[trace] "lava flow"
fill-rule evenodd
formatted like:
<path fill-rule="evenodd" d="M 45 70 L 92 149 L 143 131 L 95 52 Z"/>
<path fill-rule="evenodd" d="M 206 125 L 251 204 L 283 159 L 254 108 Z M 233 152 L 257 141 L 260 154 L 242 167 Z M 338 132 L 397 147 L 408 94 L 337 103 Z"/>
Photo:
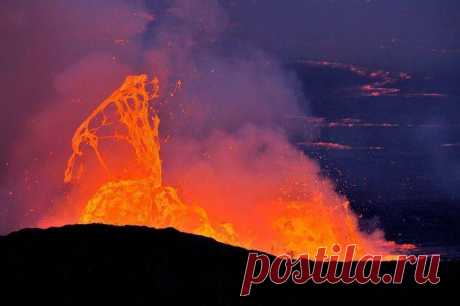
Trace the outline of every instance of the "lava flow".
<path fill-rule="evenodd" d="M 294 183 L 284 189 L 294 190 L 298 197 L 285 197 L 281 194 L 271 199 L 264 199 L 263 208 L 257 214 L 257 220 L 248 220 L 244 212 L 231 216 L 211 216 L 205 206 L 195 203 L 186 203 L 182 200 L 179 192 L 173 187 L 164 185 L 162 178 L 162 162 L 160 158 L 159 126 L 160 122 L 157 110 L 160 99 L 158 78 L 149 81 L 147 75 L 127 76 L 123 85 L 97 107 L 83 122 L 76 131 L 72 140 L 73 153 L 69 160 L 65 173 L 65 182 L 74 182 L 83 179 L 83 165 L 88 164 L 85 151 L 92 150 L 101 169 L 106 173 L 106 181 L 95 187 L 96 192 L 86 200 L 79 219 L 79 223 L 103 223 L 119 225 L 142 225 L 160 228 L 167 227 L 174 227 L 182 231 L 210 237 L 225 243 L 268 252 L 274 254 L 315 254 L 318 247 L 330 247 L 334 244 L 342 245 L 357 244 L 357 257 L 368 253 L 387 255 L 393 254 L 400 246 L 382 238 L 381 232 L 368 235 L 359 230 L 357 218 L 349 207 L 348 201 L 339 195 L 332 196 L 324 194 L 319 190 L 313 194 L 302 191 L 302 186 Z M 100 149 L 107 142 L 128 144 L 131 154 L 129 158 L 122 154 L 124 168 L 111 161 L 118 151 L 111 149 Z M 99 171 L 94 164 L 86 171 L 90 173 Z M 256 186 L 258 181 L 249 182 Z"/>

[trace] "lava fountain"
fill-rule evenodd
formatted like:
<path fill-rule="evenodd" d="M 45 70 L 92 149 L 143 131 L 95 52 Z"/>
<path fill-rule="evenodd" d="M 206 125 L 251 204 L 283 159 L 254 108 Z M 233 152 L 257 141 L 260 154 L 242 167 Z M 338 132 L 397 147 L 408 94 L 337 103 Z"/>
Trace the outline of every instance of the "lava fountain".
<path fill-rule="evenodd" d="M 289 197 L 278 196 L 271 199 L 265 199 L 260 212 L 260 219 L 251 221 L 243 218 L 244 212 L 240 215 L 234 215 L 226 222 L 222 222 L 224 216 L 211 216 L 206 208 L 198 203 L 185 203 L 176 189 L 163 183 L 162 176 L 162 162 L 160 156 L 159 126 L 160 120 L 157 110 L 161 105 L 159 81 L 156 77 L 149 81 L 147 75 L 128 76 L 120 88 L 116 90 L 95 109 L 78 127 L 72 139 L 72 154 L 68 161 L 65 173 L 65 182 L 70 183 L 83 180 L 85 161 L 83 157 L 92 151 L 101 169 L 105 172 L 107 179 L 102 185 L 96 187 L 97 191 L 86 200 L 79 219 L 80 223 L 102 223 L 120 225 L 141 225 L 159 228 L 173 227 L 186 232 L 210 237 L 225 243 L 268 252 L 273 254 L 314 255 L 319 247 L 330 247 L 335 244 L 343 245 L 357 244 L 357 257 L 366 254 L 378 254 L 387 255 L 394 254 L 401 246 L 384 239 L 381 232 L 370 235 L 360 232 L 357 218 L 350 208 L 347 200 L 338 195 L 332 197 L 324 195 L 320 190 L 307 196 Z M 123 158 L 132 166 L 127 169 L 118 167 L 110 163 L 110 157 L 117 154 L 116 150 L 101 150 L 101 146 L 107 142 L 127 144 L 131 152 L 131 157 Z M 303 194 L 301 185 L 293 183 L 287 189 L 295 189 L 297 194 Z M 92 166 L 87 172 L 98 171 Z M 255 187 L 258 181 L 251 182 Z"/>

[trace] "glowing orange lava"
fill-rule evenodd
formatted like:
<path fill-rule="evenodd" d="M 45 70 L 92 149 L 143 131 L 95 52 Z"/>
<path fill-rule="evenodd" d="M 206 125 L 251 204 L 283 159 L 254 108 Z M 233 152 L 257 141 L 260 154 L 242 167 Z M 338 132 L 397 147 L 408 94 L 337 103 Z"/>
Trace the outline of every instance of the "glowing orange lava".
<path fill-rule="evenodd" d="M 398 247 L 395 243 L 386 241 L 378 233 L 371 236 L 359 231 L 357 218 L 350 209 L 347 201 L 340 196 L 327 196 L 320 191 L 308 195 L 308 199 L 300 196 L 290 198 L 280 195 L 266 201 L 254 220 L 244 221 L 244 211 L 229 222 L 217 221 L 225 218 L 211 218 L 206 209 L 198 203 L 184 203 L 175 188 L 162 184 L 162 163 L 160 157 L 159 126 L 160 120 L 155 109 L 160 100 L 158 79 L 148 80 L 147 75 L 128 76 L 122 86 L 100 104 L 83 122 L 76 131 L 72 140 L 73 153 L 69 160 L 65 173 L 65 182 L 83 179 L 83 160 L 85 148 L 89 148 L 94 152 L 101 167 L 107 174 L 108 178 L 86 202 L 79 220 L 80 223 L 103 223 L 120 225 L 131 224 L 161 228 L 170 226 L 186 232 L 207 236 L 229 244 L 260 250 L 275 254 L 287 253 L 297 255 L 307 253 L 312 256 L 319 247 L 330 247 L 334 244 L 343 245 L 358 244 L 358 256 L 365 254 L 391 254 Z M 133 154 L 127 162 L 133 166 L 128 169 L 111 166 L 108 159 L 118 152 L 111 150 L 102 151 L 100 147 L 103 142 L 122 142 L 129 145 Z M 296 191 L 291 193 L 302 194 L 302 187 L 293 182 L 291 186 L 285 187 Z M 87 170 L 87 174 L 97 170 L 92 168 Z M 255 186 L 259 182 L 250 182 Z"/>

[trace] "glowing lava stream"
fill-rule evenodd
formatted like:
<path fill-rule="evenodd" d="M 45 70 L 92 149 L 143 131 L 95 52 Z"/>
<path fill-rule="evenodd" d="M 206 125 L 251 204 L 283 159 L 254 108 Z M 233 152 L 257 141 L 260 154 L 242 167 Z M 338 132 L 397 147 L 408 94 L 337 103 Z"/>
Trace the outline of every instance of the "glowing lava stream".
<path fill-rule="evenodd" d="M 260 214 L 263 221 L 251 222 L 241 225 L 241 220 L 229 220 L 234 222 L 221 223 L 215 218 L 211 218 L 202 206 L 183 202 L 175 188 L 162 184 L 162 163 L 160 157 L 159 128 L 160 120 L 153 106 L 159 101 L 159 81 L 155 77 L 150 82 L 146 75 L 128 76 L 120 88 L 116 90 L 93 111 L 76 130 L 72 140 L 73 152 L 68 162 L 65 174 L 65 183 L 81 179 L 82 171 L 77 171 L 77 163 L 83 163 L 84 147 L 89 147 L 94 152 L 98 162 L 107 174 L 108 180 L 87 200 L 79 219 L 79 223 L 102 223 L 120 225 L 144 225 L 158 228 L 173 227 L 183 231 L 210 237 L 225 243 L 263 251 L 274 254 L 314 255 L 318 247 L 330 247 L 334 244 L 344 246 L 348 244 L 357 244 L 357 256 L 368 254 L 380 254 L 390 256 L 405 247 L 383 239 L 381 232 L 370 235 L 360 232 L 357 219 L 349 207 L 348 202 L 339 196 L 333 198 L 332 203 L 324 203 L 330 200 L 319 191 L 307 199 L 284 199 L 280 197 L 267 202 Z M 131 149 L 134 157 L 129 160 L 135 170 L 123 171 L 110 166 L 101 147 L 102 142 L 126 142 Z"/>

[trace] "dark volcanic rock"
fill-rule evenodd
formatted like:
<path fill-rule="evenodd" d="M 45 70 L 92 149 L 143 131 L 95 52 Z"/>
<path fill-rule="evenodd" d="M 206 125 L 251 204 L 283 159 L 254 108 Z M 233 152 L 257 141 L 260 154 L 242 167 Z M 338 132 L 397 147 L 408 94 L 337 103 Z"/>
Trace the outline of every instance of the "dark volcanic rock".
<path fill-rule="evenodd" d="M 441 283 L 437 285 L 416 285 L 413 280 L 413 271 L 409 268 L 403 285 L 315 285 L 309 282 L 303 286 L 290 283 L 279 286 L 266 283 L 254 287 L 250 297 L 239 297 L 239 295 L 248 253 L 245 249 L 229 246 L 204 237 L 183 233 L 171 228 L 163 229 L 129 226 L 94 225 L 72 225 L 44 230 L 38 229 L 25 229 L 0 238 L 0 276 L 3 293 L 16 300 L 26 299 L 38 302 L 57 302 L 62 305 L 70 304 L 117 303 L 123 302 L 129 305 L 140 304 L 173 304 L 181 303 L 207 305 L 233 305 L 237 304 L 262 305 L 277 303 L 282 305 L 293 304 L 305 305 L 314 298 L 342 300 L 358 299 L 364 302 L 377 296 L 386 298 L 419 297 L 427 295 L 447 294 L 458 284 L 459 264 L 455 261 L 442 261 L 440 268 Z M 394 271 L 394 263 L 384 263 L 382 271 Z M 9 289 L 13 287 L 22 291 Z"/>

